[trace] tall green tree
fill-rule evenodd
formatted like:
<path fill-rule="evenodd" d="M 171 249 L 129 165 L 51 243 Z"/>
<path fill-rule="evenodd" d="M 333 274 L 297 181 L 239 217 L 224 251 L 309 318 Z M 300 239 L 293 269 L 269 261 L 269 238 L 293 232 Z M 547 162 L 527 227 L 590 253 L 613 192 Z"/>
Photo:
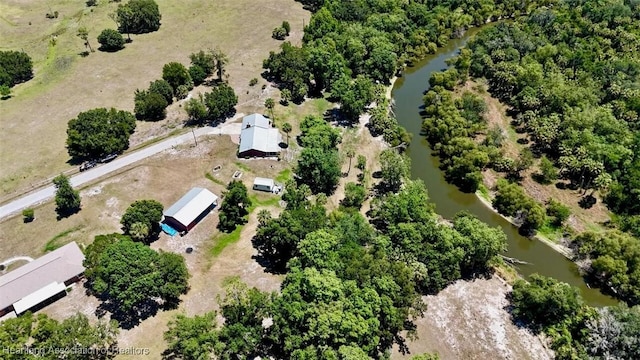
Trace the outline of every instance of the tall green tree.
<path fill-rule="evenodd" d="M 96 159 L 112 153 L 120 153 L 128 148 L 130 135 L 135 131 L 136 123 L 134 115 L 125 111 L 120 111 L 113 109 L 98 108 L 78 114 L 77 118 L 70 120 L 68 124 L 67 135 L 67 149 L 70 156 L 82 159 Z"/>
<path fill-rule="evenodd" d="M 121 33 L 134 34 L 140 34 L 152 32 L 158 30 L 160 26 L 161 15 L 157 3 L 153 0 L 130 0 L 125 4 L 119 4 L 116 12 L 119 25 L 118 29 Z"/>
<path fill-rule="evenodd" d="M 180 85 L 186 85 L 192 88 L 193 84 L 191 77 L 187 69 L 183 64 L 176 62 L 171 62 L 164 65 L 162 73 L 163 73 L 162 78 L 169 83 L 175 92 Z"/>
<path fill-rule="evenodd" d="M 148 242 L 156 239 L 160 232 L 160 221 L 162 220 L 164 206 L 156 200 L 138 200 L 130 204 L 120 220 L 124 234 L 129 235 L 135 240 L 146 242 Z M 133 230 L 136 224 L 142 224 L 147 231 L 144 233 L 133 234 Z"/>
<path fill-rule="evenodd" d="M 242 182 L 234 180 L 227 185 L 227 190 L 223 194 L 223 201 L 220 207 L 219 214 L 219 220 L 218 229 L 225 232 L 230 232 L 236 229 L 236 225 L 241 225 L 247 222 L 246 216 L 249 214 L 248 210 L 251 206 L 252 203 L 248 196 L 246 187 Z"/>
<path fill-rule="evenodd" d="M 387 189 L 392 192 L 397 192 L 400 188 L 404 179 L 406 179 L 409 174 L 410 164 L 410 160 L 408 157 L 404 156 L 393 149 L 387 149 L 382 151 L 380 155 L 381 173 L 383 181 Z"/>
<path fill-rule="evenodd" d="M 511 295 L 511 301 L 513 305 L 513 314 L 515 318 L 520 319 L 535 327 L 539 327 L 544 328 L 553 324 L 561 322 L 574 316 L 582 305 L 582 301 L 578 289 L 549 277 L 545 277 L 537 274 L 534 274 L 529 277 L 529 282 L 521 279 L 515 282 Z"/>
<path fill-rule="evenodd" d="M 178 358 L 186 360 L 198 360 L 208 358 L 213 354 L 213 350 L 217 340 L 215 312 L 209 312 L 202 315 L 197 315 L 193 317 L 188 317 L 183 314 L 176 315 L 168 324 L 168 329 L 164 334 L 164 339 L 167 343 L 167 348 L 163 353 L 164 358 Z"/>
<path fill-rule="evenodd" d="M 0 51 L 0 86 L 6 86 L 10 88 L 15 85 L 27 81 L 33 77 L 33 66 L 31 58 L 25 52 L 11 51 Z"/>
<path fill-rule="evenodd" d="M 114 52 L 123 49 L 125 44 L 125 40 L 119 32 L 113 29 L 104 29 L 100 34 L 97 39 L 101 46 L 98 50 L 110 52 Z"/>
<path fill-rule="evenodd" d="M 301 183 L 308 185 L 311 190 L 314 194 L 322 193 L 331 194 L 337 185 L 341 174 L 339 157 L 336 150 L 313 147 L 311 148 L 304 148 L 301 153 L 295 173 L 299 176 Z"/>
<path fill-rule="evenodd" d="M 177 254 L 162 252 L 158 253 L 146 245 L 123 238 L 108 245 L 103 249 L 90 273 L 89 282 L 93 291 L 104 300 L 113 305 L 114 311 L 128 322 L 134 322 L 148 315 L 149 303 L 160 299 L 168 305 L 175 305 L 179 300 L 179 296 L 187 292 L 188 288 L 188 273 L 183 257 Z"/>
<path fill-rule="evenodd" d="M 80 211 L 81 203 L 79 192 L 72 187 L 68 177 L 63 174 L 61 174 L 53 179 L 53 183 L 56 189 L 55 201 L 56 205 L 56 212 L 60 218 L 69 216 Z"/>
<path fill-rule="evenodd" d="M 106 322 L 101 320 L 93 325 L 86 316 L 80 313 L 71 316 L 60 322 L 43 314 L 34 316 L 30 311 L 18 317 L 4 321 L 0 325 L 0 345 L 4 349 L 3 358 L 9 360 L 35 359 L 56 360 L 60 359 L 61 353 L 47 350 L 54 349 L 92 349 L 91 355 L 80 351 L 67 351 L 64 355 L 64 359 L 80 360 L 89 358 L 99 360 L 113 359 L 116 354 L 113 350 L 117 347 L 118 326 L 116 321 Z M 28 348 L 33 350 L 40 349 L 39 353 L 23 351 Z"/>
<path fill-rule="evenodd" d="M 228 56 L 222 52 L 221 48 L 216 47 L 215 49 L 210 49 L 210 53 L 213 58 L 215 62 L 215 67 L 218 77 L 218 81 L 222 81 L 225 73 L 226 66 L 229 62 Z"/>
<path fill-rule="evenodd" d="M 232 87 L 224 83 L 222 83 L 214 88 L 212 91 L 204 95 L 204 102 L 208 110 L 208 119 L 215 121 L 220 121 L 232 114 L 235 110 L 238 100 L 238 98 Z"/>

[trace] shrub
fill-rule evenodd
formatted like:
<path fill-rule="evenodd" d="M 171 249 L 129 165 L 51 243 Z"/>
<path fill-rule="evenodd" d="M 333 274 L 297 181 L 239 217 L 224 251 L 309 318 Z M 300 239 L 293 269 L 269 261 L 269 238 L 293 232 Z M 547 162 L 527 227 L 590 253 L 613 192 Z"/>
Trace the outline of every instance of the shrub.
<path fill-rule="evenodd" d="M 357 161 L 356 168 L 362 171 L 364 171 L 366 167 L 366 157 L 363 155 L 358 155 L 357 157 Z"/>
<path fill-rule="evenodd" d="M 137 90 L 135 97 L 135 104 L 134 111 L 137 119 L 155 121 L 164 119 L 166 115 L 166 108 L 168 104 L 165 98 L 160 94 L 148 91 L 141 91 Z"/>
<path fill-rule="evenodd" d="M 290 33 L 291 27 L 288 21 L 283 21 L 281 27 L 285 32 L 287 37 L 288 35 L 289 37 Z"/>
<path fill-rule="evenodd" d="M 345 185 L 345 198 L 341 202 L 341 206 L 348 208 L 360 209 L 366 197 L 366 189 L 362 185 L 350 182 Z"/>
<path fill-rule="evenodd" d="M 199 85 L 203 83 L 207 77 L 207 74 L 205 70 L 201 66 L 197 65 L 191 65 L 188 70 L 190 76 L 192 80 L 195 85 Z"/>
<path fill-rule="evenodd" d="M 166 80 L 160 79 L 150 83 L 149 92 L 156 93 L 162 95 L 169 104 L 173 102 L 174 91 L 170 84 Z"/>
<path fill-rule="evenodd" d="M 109 52 L 114 52 L 123 49 L 125 44 L 125 40 L 121 34 L 117 31 L 113 29 L 104 29 L 100 34 L 97 39 L 101 45 L 99 50 Z"/>
<path fill-rule="evenodd" d="M 568 219 L 571 214 L 571 212 L 569 208 L 561 203 L 552 199 L 550 199 L 547 205 L 546 211 L 547 215 L 553 218 L 552 223 L 555 226 L 562 226 L 567 219 Z"/>
<path fill-rule="evenodd" d="M 554 181 L 558 178 L 558 170 L 554 166 L 552 162 L 545 156 L 543 156 L 540 161 L 539 168 L 539 173 L 535 175 L 534 179 L 538 180 L 541 183 L 545 184 L 549 184 Z"/>
<path fill-rule="evenodd" d="M 256 78 L 252 78 L 249 83 L 249 86 L 254 86 L 258 83 L 258 79 Z"/>
<path fill-rule="evenodd" d="M 34 214 L 34 210 L 30 208 L 29 208 L 22 210 L 23 220 L 26 223 L 33 221 L 35 218 Z"/>
<path fill-rule="evenodd" d="M 187 85 L 179 85 L 175 92 L 176 99 L 184 99 L 188 96 L 189 92 L 192 89 Z"/>
<path fill-rule="evenodd" d="M 287 34 L 286 30 L 285 29 L 281 27 L 278 27 L 274 29 L 272 33 L 272 38 L 279 40 L 283 40 L 286 38 Z"/>
<path fill-rule="evenodd" d="M 192 80 L 188 70 L 183 64 L 176 62 L 171 62 L 163 65 L 163 73 L 162 78 L 168 82 L 172 87 L 175 91 L 180 85 L 187 85 L 192 84 Z"/>

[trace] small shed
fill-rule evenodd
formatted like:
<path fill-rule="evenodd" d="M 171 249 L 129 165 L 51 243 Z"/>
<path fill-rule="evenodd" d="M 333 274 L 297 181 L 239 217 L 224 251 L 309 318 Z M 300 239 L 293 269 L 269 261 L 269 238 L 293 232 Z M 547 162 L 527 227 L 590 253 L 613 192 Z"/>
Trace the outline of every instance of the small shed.
<path fill-rule="evenodd" d="M 206 188 L 193 188 L 164 212 L 164 218 L 163 222 L 180 231 L 189 231 L 211 211 L 217 204 L 218 197 Z"/>
<path fill-rule="evenodd" d="M 256 190 L 269 192 L 273 192 L 275 187 L 275 183 L 273 179 L 258 177 L 256 177 L 253 184 L 253 189 Z"/>

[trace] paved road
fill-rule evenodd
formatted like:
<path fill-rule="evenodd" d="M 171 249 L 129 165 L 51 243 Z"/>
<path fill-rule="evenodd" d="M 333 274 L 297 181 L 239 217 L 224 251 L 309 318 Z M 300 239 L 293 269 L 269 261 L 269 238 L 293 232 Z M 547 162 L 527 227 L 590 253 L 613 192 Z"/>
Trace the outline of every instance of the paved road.
<path fill-rule="evenodd" d="M 99 165 L 96 167 L 71 177 L 70 181 L 73 187 L 77 187 L 102 177 L 112 172 L 161 152 L 177 145 L 194 141 L 192 132 L 189 132 L 182 135 L 164 140 L 153 145 L 144 148 L 125 156 L 122 156 L 108 163 Z M 0 207 L 0 219 L 3 219 L 24 209 L 44 202 L 54 197 L 55 189 L 53 185 L 31 193 L 8 203 Z M 241 123 L 229 123 L 232 121 L 243 116 L 243 114 L 237 114 L 234 118 L 221 126 L 215 128 L 209 127 L 197 128 L 194 132 L 196 137 L 207 135 L 216 134 L 240 135 Z"/>

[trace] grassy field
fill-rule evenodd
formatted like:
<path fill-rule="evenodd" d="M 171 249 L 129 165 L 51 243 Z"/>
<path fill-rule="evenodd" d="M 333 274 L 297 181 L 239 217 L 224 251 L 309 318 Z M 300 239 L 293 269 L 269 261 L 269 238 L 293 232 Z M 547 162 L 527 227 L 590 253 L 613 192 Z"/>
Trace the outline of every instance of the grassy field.
<path fill-rule="evenodd" d="M 79 26 L 86 26 L 89 30 L 92 47 L 99 47 L 96 38 L 102 29 L 117 27 L 108 15 L 118 4 L 100 0 L 97 7 L 87 8 L 84 0 L 3 0 L 0 4 L 0 49 L 25 50 L 34 60 L 35 78 L 13 89 L 13 97 L 0 103 L 0 198 L 5 200 L 13 194 L 20 193 L 41 185 L 42 181 L 70 168 L 65 147 L 67 122 L 82 111 L 98 107 L 114 107 L 126 110 L 133 110 L 133 96 L 135 89 L 147 87 L 149 82 L 160 77 L 163 64 L 174 60 L 188 65 L 188 55 L 198 50 L 219 47 L 231 59 L 228 68 L 229 80 L 239 97 L 238 111 L 247 113 L 263 108 L 264 98 L 275 95 L 273 88 L 261 89 L 266 82 L 260 78 L 262 60 L 267 57 L 269 51 L 277 49 L 280 43 L 270 37 L 272 29 L 285 20 L 291 23 L 292 33 L 289 39 L 295 43 L 300 41 L 303 22 L 308 22 L 310 14 L 298 3 L 291 0 L 201 0 L 185 1 L 157 0 L 163 18 L 160 30 L 154 33 L 132 36 L 133 42 L 117 53 L 105 53 L 97 51 L 84 58 L 79 55 L 85 48 L 82 40 L 75 35 Z M 132 139 L 132 147 L 151 138 L 171 132 L 185 120 L 185 114 L 178 103 L 169 108 L 167 119 L 156 123 L 140 123 Z M 58 10 L 59 18 L 47 19 L 44 14 Z M 261 80 L 251 88 L 248 84 L 253 77 Z M 206 91 L 201 87 L 193 93 Z"/>

